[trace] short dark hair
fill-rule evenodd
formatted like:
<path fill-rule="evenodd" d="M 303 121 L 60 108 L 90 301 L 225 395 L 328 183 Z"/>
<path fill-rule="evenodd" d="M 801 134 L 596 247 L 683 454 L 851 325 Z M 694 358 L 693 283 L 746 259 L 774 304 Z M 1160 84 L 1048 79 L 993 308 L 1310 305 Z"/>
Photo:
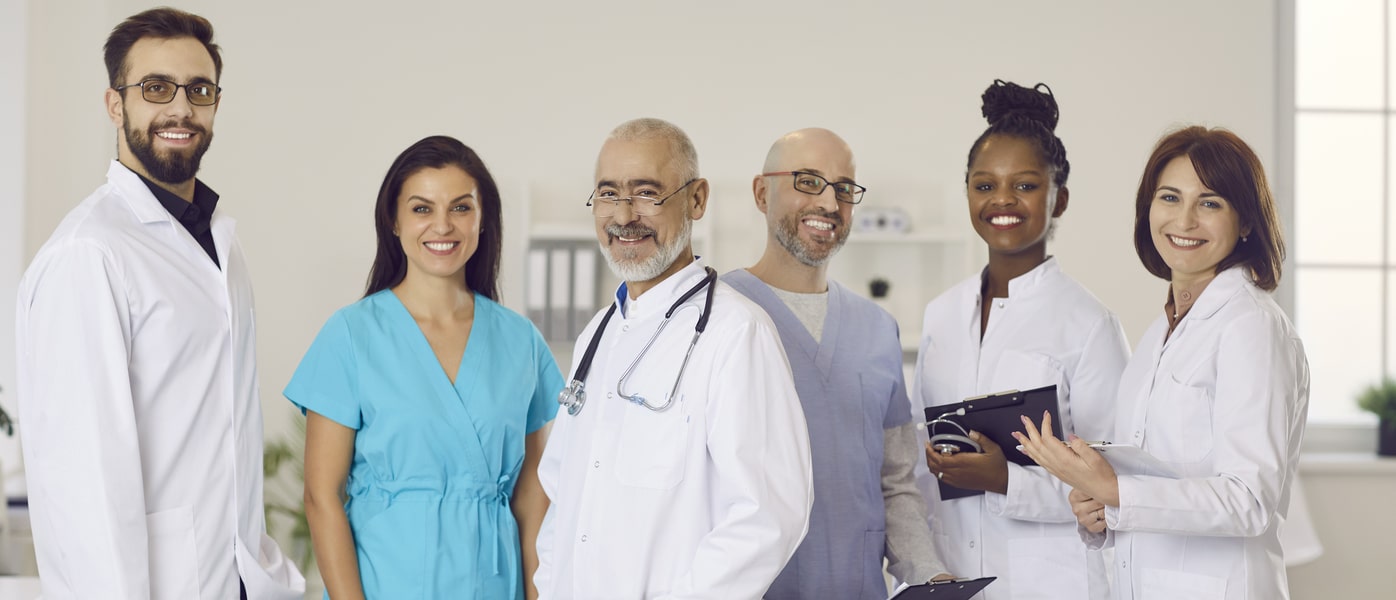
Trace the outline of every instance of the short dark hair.
<path fill-rule="evenodd" d="M 1011 82 L 996 79 L 982 94 L 982 113 L 990 125 L 972 144 L 968 157 L 966 179 L 968 183 L 968 172 L 987 139 L 997 134 L 1026 140 L 1033 143 L 1044 163 L 1051 169 L 1053 182 L 1059 188 L 1066 184 L 1070 169 L 1064 145 L 1054 132 L 1059 119 L 1058 105 L 1050 89 L 1046 84 L 1040 83 L 1029 89 Z"/>
<path fill-rule="evenodd" d="M 197 15 L 169 7 L 159 7 L 142 12 L 128 18 L 113 29 L 104 46 L 104 58 L 109 77 L 109 85 L 114 88 L 122 84 L 128 68 L 126 60 L 132 46 L 141 39 L 147 38 L 168 39 L 187 37 L 193 38 L 201 42 L 209 53 L 215 66 L 215 83 L 221 78 L 222 62 L 219 46 L 213 42 L 213 29 L 209 20 Z"/>
<path fill-rule="evenodd" d="M 1158 277 L 1171 281 L 1171 270 L 1155 247 L 1149 220 L 1149 214 L 1160 175 L 1170 161 L 1186 155 L 1202 183 L 1227 201 L 1237 213 L 1241 230 L 1249 229 L 1246 240 L 1238 243 L 1229 255 L 1218 264 L 1217 273 L 1236 265 L 1244 265 L 1249 271 L 1257 287 L 1272 292 L 1279 284 L 1285 252 L 1284 240 L 1275 205 L 1261 162 L 1251 148 L 1235 134 L 1225 129 L 1190 126 L 1165 135 L 1157 144 L 1148 160 L 1137 192 L 1134 242 L 1138 256 L 1148 271 Z"/>
<path fill-rule="evenodd" d="M 394 233 L 400 196 L 405 180 L 422 169 L 454 166 L 461 169 L 476 181 L 482 210 L 478 247 L 465 268 L 464 278 L 469 289 L 495 301 L 501 301 L 497 283 L 502 247 L 502 226 L 501 201 L 497 186 L 488 169 L 476 153 L 457 139 L 447 136 L 430 136 L 415 143 L 402 152 L 391 165 L 380 187 L 374 211 L 377 242 L 377 253 L 368 278 L 365 297 L 394 286 L 402 281 L 407 271 L 407 261 L 399 239 Z"/>

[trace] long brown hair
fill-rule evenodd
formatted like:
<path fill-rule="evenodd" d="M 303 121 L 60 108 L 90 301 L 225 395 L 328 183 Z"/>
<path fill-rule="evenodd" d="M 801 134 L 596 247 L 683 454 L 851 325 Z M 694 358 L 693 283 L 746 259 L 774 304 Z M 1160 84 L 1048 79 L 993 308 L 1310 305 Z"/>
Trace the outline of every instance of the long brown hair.
<path fill-rule="evenodd" d="M 375 226 L 377 238 L 377 253 L 368 278 L 365 297 L 394 286 L 402 281 L 407 271 L 407 261 L 399 239 L 394 233 L 399 199 L 404 181 L 421 169 L 457 166 L 475 179 L 480 195 L 482 213 L 478 247 L 464 269 L 465 282 L 470 290 L 497 302 L 501 300 L 497 284 L 502 244 L 501 201 L 496 183 L 483 162 L 473 150 L 454 138 L 446 136 L 430 136 L 415 143 L 400 154 L 389 169 L 380 188 L 375 207 Z"/>

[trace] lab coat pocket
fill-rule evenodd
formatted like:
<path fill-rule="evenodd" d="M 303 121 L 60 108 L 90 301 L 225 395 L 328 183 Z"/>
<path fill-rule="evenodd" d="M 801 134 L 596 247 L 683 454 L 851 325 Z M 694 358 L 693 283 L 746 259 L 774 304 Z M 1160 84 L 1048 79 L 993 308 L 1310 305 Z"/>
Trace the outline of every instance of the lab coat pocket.
<path fill-rule="evenodd" d="M 1171 376 L 1160 378 L 1159 384 L 1161 400 L 1149 408 L 1149 433 L 1146 439 L 1149 451 L 1162 460 L 1175 463 L 1195 463 L 1204 459 L 1211 453 L 1213 445 L 1212 426 L 1212 395 L 1208 389 L 1183 384 Z"/>
<path fill-rule="evenodd" d="M 1091 598 L 1087 574 L 1088 567 L 1085 548 L 1078 536 L 1043 538 L 1014 538 L 1009 545 L 1009 582 L 1013 600 L 1048 600 L 1064 598 L 1084 599 Z"/>
<path fill-rule="evenodd" d="M 1048 355 L 1041 353 L 1004 349 L 995 368 L 991 392 L 999 392 L 1012 389 L 1027 390 L 1057 384 L 1059 396 L 1064 396 L 1069 391 L 1064 388 L 1066 383 L 1062 367 L 1056 359 Z"/>
<path fill-rule="evenodd" d="M 1226 579 L 1181 571 L 1145 568 L 1141 574 L 1141 593 L 1140 600 L 1176 600 L 1185 598 L 1189 600 L 1224 600 L 1226 596 Z"/>
<path fill-rule="evenodd" d="M 657 412 L 633 405 L 627 406 L 622 430 L 620 436 L 616 461 L 616 473 L 618 481 L 625 485 L 650 489 L 671 489 L 683 480 L 686 466 L 689 431 L 689 423 L 680 398 L 678 405 L 662 412 Z"/>
<path fill-rule="evenodd" d="M 165 599 L 182 600 L 199 598 L 198 577 L 199 573 L 197 551 L 192 511 L 186 505 L 149 514 L 146 517 L 147 525 L 151 599 L 156 600 Z"/>

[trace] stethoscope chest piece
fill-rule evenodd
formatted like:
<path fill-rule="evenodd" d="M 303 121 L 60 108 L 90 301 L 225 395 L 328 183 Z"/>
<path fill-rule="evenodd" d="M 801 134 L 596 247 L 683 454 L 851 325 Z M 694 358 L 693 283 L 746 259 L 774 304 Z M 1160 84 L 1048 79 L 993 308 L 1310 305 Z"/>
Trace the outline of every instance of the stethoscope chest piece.
<path fill-rule="evenodd" d="M 574 416 L 579 413 L 586 401 L 586 395 L 583 382 L 579 380 L 573 380 L 558 394 L 558 402 L 567 409 L 568 414 Z"/>

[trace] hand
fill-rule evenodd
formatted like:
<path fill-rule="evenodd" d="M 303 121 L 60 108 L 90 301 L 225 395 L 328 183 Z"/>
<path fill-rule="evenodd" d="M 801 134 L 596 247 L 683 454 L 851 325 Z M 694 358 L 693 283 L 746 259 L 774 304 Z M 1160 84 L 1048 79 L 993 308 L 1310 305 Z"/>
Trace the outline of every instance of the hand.
<path fill-rule="evenodd" d="M 1092 533 L 1101 533 L 1108 527 L 1105 518 L 1105 505 L 1079 490 L 1073 488 L 1070 493 L 1068 499 L 1080 525 Z"/>
<path fill-rule="evenodd" d="M 1026 433 L 1014 432 L 1013 436 L 1023 447 L 1022 451 L 1051 474 L 1070 486 L 1110 506 L 1119 506 L 1118 478 L 1111 465 L 1083 440 L 1072 435 L 1069 443 L 1061 441 L 1052 433 L 1050 413 L 1044 412 L 1041 431 L 1026 417 L 1021 417 Z"/>
<path fill-rule="evenodd" d="M 1007 461 L 1001 447 L 985 436 L 976 431 L 971 431 L 968 436 L 981 446 L 983 451 L 979 453 L 964 452 L 948 455 L 941 454 L 927 443 L 925 449 L 927 464 L 932 474 L 948 484 L 961 489 L 988 491 L 1003 494 L 1007 493 L 1008 474 Z"/>
<path fill-rule="evenodd" d="M 954 576 L 947 573 L 942 573 L 932 578 L 928 583 L 947 581 L 951 581 L 955 579 Z"/>

